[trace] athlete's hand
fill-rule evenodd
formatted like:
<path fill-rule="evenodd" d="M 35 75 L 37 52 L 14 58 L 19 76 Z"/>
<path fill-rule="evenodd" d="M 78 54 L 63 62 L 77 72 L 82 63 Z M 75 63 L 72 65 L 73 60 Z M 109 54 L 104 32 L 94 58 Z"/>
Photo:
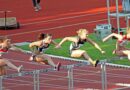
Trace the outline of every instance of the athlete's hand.
<path fill-rule="evenodd" d="M 113 50 L 112 54 L 115 54 L 116 52 L 116 50 Z"/>
<path fill-rule="evenodd" d="M 62 47 L 58 44 L 58 46 L 57 44 L 55 48 L 60 48 Z"/>
<path fill-rule="evenodd" d="M 104 54 L 106 52 L 102 50 L 101 53 Z"/>
<path fill-rule="evenodd" d="M 106 38 L 102 39 L 102 43 L 103 42 L 107 41 L 104 39 Z"/>

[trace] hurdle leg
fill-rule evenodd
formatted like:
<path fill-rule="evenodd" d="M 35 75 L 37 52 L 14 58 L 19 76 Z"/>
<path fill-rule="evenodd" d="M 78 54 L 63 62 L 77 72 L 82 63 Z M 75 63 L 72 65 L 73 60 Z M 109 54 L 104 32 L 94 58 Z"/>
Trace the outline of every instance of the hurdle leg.
<path fill-rule="evenodd" d="M 73 66 L 71 66 L 73 65 L 69 66 L 68 71 L 68 90 L 74 90 L 74 86 L 73 75 Z"/>
<path fill-rule="evenodd" d="M 0 90 L 3 90 L 3 79 L 1 75 L 0 78 Z"/>
<path fill-rule="evenodd" d="M 34 90 L 40 90 L 39 85 L 40 84 L 39 77 L 39 71 L 35 71 L 33 77 L 34 86 Z"/>
<path fill-rule="evenodd" d="M 106 66 L 105 62 L 102 62 L 101 65 L 101 73 L 102 85 L 102 90 L 107 90 L 107 79 L 106 70 Z"/>

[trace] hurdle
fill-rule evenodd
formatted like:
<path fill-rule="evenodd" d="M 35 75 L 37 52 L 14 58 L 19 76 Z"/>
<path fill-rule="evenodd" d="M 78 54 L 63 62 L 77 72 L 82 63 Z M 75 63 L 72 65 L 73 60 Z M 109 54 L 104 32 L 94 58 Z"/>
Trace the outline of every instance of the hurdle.
<path fill-rule="evenodd" d="M 30 78 L 33 78 L 33 90 L 40 90 L 40 77 L 39 79 L 40 75 L 40 74 L 50 72 L 57 72 L 57 71 L 53 69 L 55 68 L 47 68 L 45 69 L 41 69 L 29 71 L 23 71 L 19 73 L 10 74 L 6 75 L 0 76 L 0 90 L 3 90 L 3 82 L 4 80 L 12 78 L 25 76 L 29 75 L 33 76 Z M 51 56 L 54 58 L 60 58 L 62 60 L 74 61 L 77 63 L 75 64 L 65 65 L 61 66 L 61 69 L 66 70 L 67 70 L 67 76 L 68 84 L 67 82 L 68 86 L 67 85 L 68 89 L 69 90 L 74 90 L 74 79 L 73 75 L 74 75 L 73 71 L 75 67 L 91 66 L 89 65 L 91 64 L 87 61 L 69 58 L 57 57 L 56 55 L 55 57 Z M 107 69 L 106 71 L 107 67 L 105 66 L 110 66 L 112 67 L 130 69 L 130 66 L 121 65 L 109 63 L 107 62 L 107 58 L 106 60 L 101 60 L 99 64 L 100 65 L 99 69 L 101 72 L 101 86 L 102 90 L 107 90 Z"/>
<path fill-rule="evenodd" d="M 33 77 L 34 89 L 32 90 L 40 90 L 39 87 L 40 87 L 39 84 L 40 86 L 39 77 L 40 73 L 43 73 L 55 71 L 54 68 L 46 68 L 48 69 L 44 69 L 29 71 L 23 71 L 19 73 L 12 74 L 0 76 L 0 90 L 3 90 L 3 80 L 6 79 L 18 77 L 29 75 L 32 75 Z M 73 69 L 74 67 L 78 67 L 86 65 L 91 65 L 88 63 L 76 63 L 78 64 L 74 64 L 61 66 L 61 69 L 67 69 L 68 71 L 68 90 L 74 90 L 73 87 Z"/>
<path fill-rule="evenodd" d="M 100 60 L 99 65 L 100 63 L 101 71 L 101 76 L 102 86 L 102 90 L 107 90 L 108 89 L 107 84 L 108 80 L 107 82 L 107 69 L 106 71 L 107 67 L 105 66 L 109 66 L 112 67 L 117 68 L 130 69 L 130 66 L 124 65 L 115 64 L 109 63 L 111 60 L 119 60 L 122 58 L 120 57 L 114 57 L 110 59 L 108 59 Z M 84 63 L 89 63 L 90 66 L 90 62 L 89 62 L 86 60 L 79 59 L 69 58 L 59 56 L 49 55 L 54 58 L 58 58 L 62 59 L 66 61 L 72 61 Z M 130 88 L 130 86 L 128 87 L 126 88 Z M 72 88 L 71 90 L 73 90 Z M 126 57 L 125 56 L 125 58 L 126 58 Z"/>
<path fill-rule="evenodd" d="M 102 90 L 107 90 L 107 73 L 106 66 L 108 66 L 116 68 L 129 69 L 130 69 L 130 66 L 122 65 L 117 64 L 107 63 L 107 61 L 103 61 L 105 62 L 102 62 L 101 67 L 102 73 L 101 77 L 102 75 Z M 127 86 L 129 87 L 115 89 L 113 90 L 119 90 L 130 89 L 130 86 Z"/>
<path fill-rule="evenodd" d="M 4 79 L 6 79 L 18 77 L 29 75 L 32 75 L 33 77 L 33 87 L 34 89 L 32 90 L 40 90 L 40 85 L 39 87 L 40 83 L 39 77 L 40 73 L 44 73 L 51 72 L 55 71 L 54 68 L 46 68 L 48 69 L 44 69 L 29 71 L 23 71 L 19 73 L 12 74 L 1 76 L 0 77 L 0 90 L 3 90 L 3 83 L 2 83 Z M 73 75 L 73 68 L 75 67 L 79 67 L 89 65 L 91 64 L 87 61 L 80 61 L 80 63 L 79 63 L 68 65 L 61 66 L 61 69 L 67 69 L 68 71 L 68 76 L 67 74 L 68 82 L 68 90 L 74 90 L 74 82 L 73 78 L 74 80 Z M 106 75 L 105 62 L 100 61 L 102 62 L 100 62 L 101 68 L 101 73 L 102 71 L 101 76 L 102 81 L 101 79 L 102 83 L 102 90 L 106 90 L 107 86 L 106 82 L 107 84 Z"/>

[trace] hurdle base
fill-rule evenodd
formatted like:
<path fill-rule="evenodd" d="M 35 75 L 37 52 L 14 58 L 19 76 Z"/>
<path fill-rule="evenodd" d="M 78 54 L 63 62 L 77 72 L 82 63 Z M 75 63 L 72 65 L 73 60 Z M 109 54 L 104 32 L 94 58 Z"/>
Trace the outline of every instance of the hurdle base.
<path fill-rule="evenodd" d="M 7 17 L 9 18 L 4 19 L 6 18 L 0 18 L 0 29 L 3 30 L 17 29 L 21 28 L 20 27 L 20 23 L 18 21 L 17 23 L 16 17 Z"/>

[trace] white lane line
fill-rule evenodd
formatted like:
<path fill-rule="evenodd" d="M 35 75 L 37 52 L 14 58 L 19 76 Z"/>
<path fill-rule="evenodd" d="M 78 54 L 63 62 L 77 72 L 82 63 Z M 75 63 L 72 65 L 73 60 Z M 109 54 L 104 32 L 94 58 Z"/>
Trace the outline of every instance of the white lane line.
<path fill-rule="evenodd" d="M 34 22 L 30 23 L 20 24 L 23 26 L 36 24 L 43 23 L 51 22 L 56 21 L 68 19 L 71 19 L 83 17 L 92 15 L 96 15 L 101 14 L 106 12 L 97 12 L 99 13 L 92 14 L 88 14 L 75 16 L 71 16 L 59 18 L 49 20 L 43 21 Z"/>
<path fill-rule="evenodd" d="M 15 36 L 22 35 L 29 34 L 37 32 L 46 31 L 57 29 L 68 27 L 70 27 L 80 25 L 93 23 L 105 21 L 109 20 L 107 19 L 98 19 L 100 20 L 96 20 L 87 22 L 82 22 L 73 24 L 63 25 L 50 28 L 40 29 L 38 29 L 26 32 L 18 33 L 6 35 L 7 36 Z M 114 17 L 113 19 L 115 19 Z"/>
<path fill-rule="evenodd" d="M 130 83 L 116 83 L 115 85 L 119 86 L 130 87 Z"/>

